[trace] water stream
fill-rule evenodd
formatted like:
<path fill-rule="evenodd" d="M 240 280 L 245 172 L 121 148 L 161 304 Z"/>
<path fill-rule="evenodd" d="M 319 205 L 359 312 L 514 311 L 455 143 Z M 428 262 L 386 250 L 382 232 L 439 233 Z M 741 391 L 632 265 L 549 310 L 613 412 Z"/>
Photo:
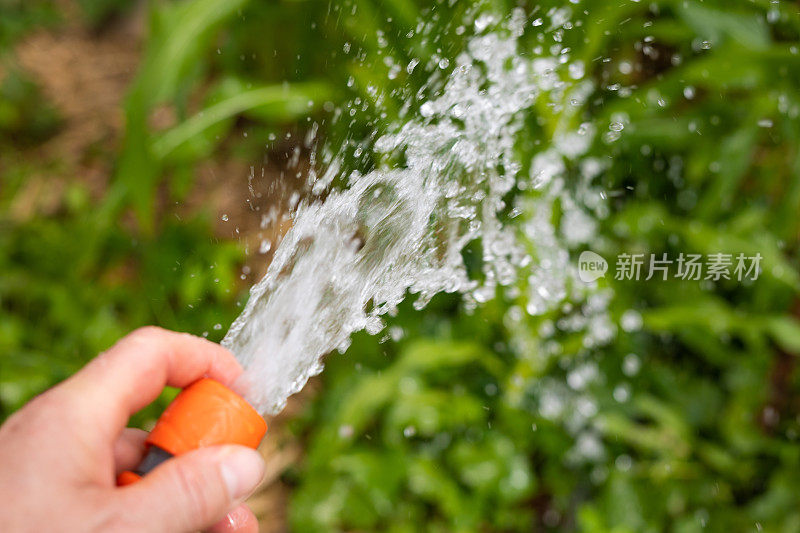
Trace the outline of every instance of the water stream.
<path fill-rule="evenodd" d="M 328 170 L 309 185 L 317 194 L 299 202 L 291 214 L 291 228 L 281 241 L 263 279 L 253 287 L 245 309 L 231 327 L 222 343 L 234 352 L 246 371 L 235 387 L 262 413 L 281 411 L 288 397 L 301 389 L 309 378 L 321 371 L 323 355 L 347 347 L 352 333 L 362 330 L 378 334 L 384 327 L 383 315 L 394 313 L 404 297 L 415 298 L 415 307 L 422 307 L 438 292 L 461 292 L 468 307 L 478 305 L 519 280 L 521 270 L 529 281 L 528 313 L 536 313 L 565 296 L 570 268 L 549 220 L 530 212 L 522 225 L 514 220 L 522 212 L 538 209 L 530 204 L 508 205 L 509 192 L 539 188 L 543 199 L 565 194 L 557 182 L 560 158 L 582 152 L 591 134 L 585 130 L 561 133 L 529 166 L 516 161 L 514 146 L 524 125 L 524 112 L 534 106 L 563 100 L 568 89 L 580 95 L 577 71 L 564 51 L 550 50 L 538 55 L 519 54 L 518 38 L 540 24 L 517 13 L 500 23 L 488 14 L 475 18 L 475 34 L 455 60 L 440 90 L 389 133 L 376 140 L 374 149 L 383 163 L 369 173 L 347 172 L 341 159 L 332 161 Z M 481 272 L 467 272 L 462 252 L 470 244 L 480 247 Z M 591 226 L 589 219 L 570 224 L 579 241 Z M 538 242 L 539 255 L 530 251 L 532 241 Z"/>

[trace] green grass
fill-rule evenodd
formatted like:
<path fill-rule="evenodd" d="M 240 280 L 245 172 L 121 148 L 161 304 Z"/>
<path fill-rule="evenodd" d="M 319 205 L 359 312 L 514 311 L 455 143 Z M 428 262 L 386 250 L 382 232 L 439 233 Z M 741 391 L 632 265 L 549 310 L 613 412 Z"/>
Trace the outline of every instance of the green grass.
<path fill-rule="evenodd" d="M 293 489 L 289 519 L 297 531 L 642 531 L 796 531 L 800 525 L 800 444 L 798 278 L 800 115 L 800 16 L 792 2 L 668 0 L 641 2 L 584 1 L 571 7 L 581 26 L 564 37 L 597 87 L 585 105 L 568 116 L 547 108 L 533 110 L 517 150 L 525 165 L 561 120 L 593 123 L 601 133 L 589 153 L 609 163 L 596 184 L 613 195 L 593 249 L 610 259 L 620 253 L 762 253 L 765 271 L 755 284 L 603 281 L 614 293 L 609 314 L 615 322 L 632 309 L 642 317 L 642 329 L 618 332 L 603 349 L 585 349 L 576 335 L 556 331 L 561 354 L 550 356 L 535 332 L 563 315 L 561 309 L 512 327 L 504 317 L 513 300 L 500 298 L 469 315 L 453 297 L 439 297 L 421 313 L 406 305 L 392 322 L 406 333 L 398 343 L 358 334 L 347 354 L 329 357 L 321 392 L 293 426 L 308 454 L 284 476 Z M 367 87 L 417 90 L 426 80 L 421 68 L 392 80 L 380 55 L 391 52 L 402 66 L 439 48 L 452 58 L 465 44 L 453 27 L 467 8 L 465 1 L 431 15 L 431 2 L 356 0 L 344 7 L 324 1 L 187 0 L 151 3 L 143 63 L 125 102 L 126 133 L 113 161 L 114 177 L 103 199 L 93 202 L 77 181 L 55 213 L 20 219 L 10 208 L 30 177 L 44 172 L 41 161 L 0 160 L 0 415 L 5 416 L 136 326 L 152 323 L 220 338 L 213 325 L 230 323 L 245 288 L 237 278 L 245 253 L 237 243 L 216 241 L 207 214 L 178 220 L 161 206 L 185 199 L 197 166 L 224 153 L 254 164 L 264 155 L 267 133 L 305 129 L 307 115 L 325 121 L 321 133 L 334 144 L 382 130 L 398 117 L 402 94 L 376 109 Z M 59 118 L 21 71 L 0 84 L 0 140 L 3 151 L 18 151 L 57 132 Z M 11 61 L 10 44 L 31 29 L 60 19 L 48 3 L 11 3 L 2 16 L 4 60 Z M 577 432 L 569 416 L 544 416 L 541 407 L 575 369 L 588 365 L 601 377 L 582 390 L 564 390 L 568 415 L 593 402 L 596 411 Z M 332 124 L 321 108 L 358 97 L 370 104 L 352 120 Z M 86 23 L 126 14 L 124 2 L 86 2 Z M 595 438 L 604 452 L 588 461 L 570 452 L 581 438 Z M 150 116 L 166 105 L 178 119 L 167 130 L 154 129 Z M 605 144 L 602 134 L 621 113 L 628 122 L 619 141 Z M 408 35 L 420 17 L 435 24 L 438 41 Z M 485 9 L 509 10 L 513 2 L 484 2 Z M 536 31 L 528 29 L 521 46 L 536 47 Z M 371 60 L 354 60 L 359 47 Z M 631 87 L 628 97 L 614 87 Z"/>

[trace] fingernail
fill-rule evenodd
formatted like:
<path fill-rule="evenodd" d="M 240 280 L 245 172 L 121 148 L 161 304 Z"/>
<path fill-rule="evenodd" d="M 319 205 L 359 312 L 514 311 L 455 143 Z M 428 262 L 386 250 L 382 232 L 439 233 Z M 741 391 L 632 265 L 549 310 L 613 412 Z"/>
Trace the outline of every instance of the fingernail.
<path fill-rule="evenodd" d="M 265 468 L 263 459 L 257 451 L 241 446 L 230 446 L 225 449 L 221 460 L 220 471 L 231 498 L 237 500 L 250 494 L 257 486 L 263 478 Z"/>

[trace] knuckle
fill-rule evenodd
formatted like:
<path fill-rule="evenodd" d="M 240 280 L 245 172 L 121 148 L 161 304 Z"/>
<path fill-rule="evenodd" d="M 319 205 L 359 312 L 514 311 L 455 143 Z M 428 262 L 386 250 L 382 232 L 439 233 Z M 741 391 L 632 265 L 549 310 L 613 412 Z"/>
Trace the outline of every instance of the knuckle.
<path fill-rule="evenodd" d="M 165 330 L 156 326 L 151 325 L 138 328 L 128 335 L 129 339 L 137 341 L 151 341 L 164 335 Z"/>
<path fill-rule="evenodd" d="M 110 354 L 118 354 L 132 349 L 141 350 L 149 350 L 166 343 L 167 330 L 154 326 L 143 326 L 131 332 L 118 343 L 116 347 L 108 352 Z"/>
<path fill-rule="evenodd" d="M 90 530 L 100 532 L 133 533 L 143 531 L 143 524 L 137 520 L 138 517 L 132 513 L 120 512 L 118 507 L 110 507 L 100 507 L 102 510 L 97 513 L 97 524 Z"/>
<path fill-rule="evenodd" d="M 189 465 L 178 462 L 179 463 L 174 465 L 173 476 L 173 480 L 176 489 L 179 493 L 184 495 L 186 504 L 184 511 L 187 516 L 204 519 L 213 514 L 213 503 L 205 487 L 208 485 L 208 482 L 200 472 Z"/>

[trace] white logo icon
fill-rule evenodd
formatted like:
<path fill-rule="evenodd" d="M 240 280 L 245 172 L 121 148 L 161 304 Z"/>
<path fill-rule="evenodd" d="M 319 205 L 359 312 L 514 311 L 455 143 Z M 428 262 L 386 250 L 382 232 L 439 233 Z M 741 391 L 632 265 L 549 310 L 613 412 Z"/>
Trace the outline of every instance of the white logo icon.
<path fill-rule="evenodd" d="M 605 275 L 608 269 L 608 263 L 603 257 L 592 251 L 584 251 L 579 255 L 578 268 L 578 272 L 580 280 L 586 283 L 590 283 Z"/>

